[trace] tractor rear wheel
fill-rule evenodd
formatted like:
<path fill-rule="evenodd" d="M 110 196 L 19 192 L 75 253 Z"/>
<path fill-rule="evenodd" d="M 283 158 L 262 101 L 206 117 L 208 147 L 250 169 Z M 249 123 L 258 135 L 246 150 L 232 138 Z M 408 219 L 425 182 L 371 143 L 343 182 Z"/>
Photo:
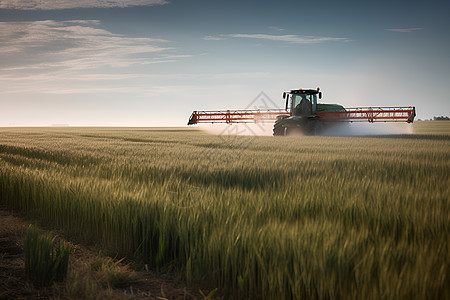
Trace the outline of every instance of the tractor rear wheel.
<path fill-rule="evenodd" d="M 283 120 L 281 119 L 277 119 L 274 124 L 273 131 L 273 136 L 284 136 L 286 131 L 286 128 L 282 126 Z"/>

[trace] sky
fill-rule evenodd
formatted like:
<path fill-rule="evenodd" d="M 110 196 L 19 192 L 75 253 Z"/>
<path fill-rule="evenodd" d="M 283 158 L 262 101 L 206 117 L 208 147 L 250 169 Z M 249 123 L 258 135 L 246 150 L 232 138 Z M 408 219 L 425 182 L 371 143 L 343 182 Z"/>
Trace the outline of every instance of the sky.
<path fill-rule="evenodd" d="M 193 110 L 240 109 L 256 104 L 283 107 L 282 92 L 292 89 L 321 87 L 324 103 L 339 103 L 346 107 L 369 106 L 416 106 L 417 118 L 426 119 L 442 115 L 450 116 L 450 1 L 345 1 L 161 0 L 0 0 L 0 126 L 39 126 L 60 125 L 83 126 L 185 126 Z"/>

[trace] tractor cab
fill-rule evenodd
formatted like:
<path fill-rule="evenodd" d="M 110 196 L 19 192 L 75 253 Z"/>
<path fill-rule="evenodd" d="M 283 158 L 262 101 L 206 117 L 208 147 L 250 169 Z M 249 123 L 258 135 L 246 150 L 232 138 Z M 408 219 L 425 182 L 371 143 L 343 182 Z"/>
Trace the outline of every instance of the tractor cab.
<path fill-rule="evenodd" d="M 305 117 L 315 115 L 317 110 L 317 97 L 321 100 L 322 94 L 317 87 L 317 90 L 309 89 L 304 89 L 292 90 L 288 92 L 283 92 L 283 97 L 286 101 L 286 110 L 289 110 L 291 116 L 300 116 Z"/>

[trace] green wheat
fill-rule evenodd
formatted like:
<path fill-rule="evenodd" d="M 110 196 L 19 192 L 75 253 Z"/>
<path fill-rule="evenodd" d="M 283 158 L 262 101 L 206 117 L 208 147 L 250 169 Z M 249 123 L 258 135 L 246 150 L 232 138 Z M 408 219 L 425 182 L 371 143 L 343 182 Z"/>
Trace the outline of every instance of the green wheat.
<path fill-rule="evenodd" d="M 304 299 L 357 298 L 362 299 L 449 298 L 450 184 L 450 133 L 387 137 L 237 137 L 233 140 L 185 129 L 36 128 L 32 129 L 2 128 L 0 134 L 0 204 L 21 212 L 63 231 L 83 243 L 97 243 L 117 255 L 136 259 L 154 267 L 170 264 L 186 274 L 188 281 L 201 281 L 232 297 L 276 299 Z"/>

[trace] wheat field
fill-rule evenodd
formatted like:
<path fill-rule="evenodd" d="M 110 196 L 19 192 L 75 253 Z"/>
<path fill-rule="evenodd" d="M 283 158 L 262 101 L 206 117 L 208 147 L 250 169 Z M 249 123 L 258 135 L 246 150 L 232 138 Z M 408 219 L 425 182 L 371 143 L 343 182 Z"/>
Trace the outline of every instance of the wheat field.
<path fill-rule="evenodd" d="M 416 134 L 406 135 L 359 137 L 268 137 L 211 135 L 198 130 L 177 128 L 0 128 L 0 204 L 53 228 L 63 231 L 68 237 L 84 243 L 101 245 L 115 255 L 124 256 L 155 268 L 171 264 L 184 274 L 188 283 L 199 283 L 218 288 L 223 298 L 262 299 L 399 299 L 403 298 L 441 299 L 450 297 L 450 196 L 450 127 L 448 122 L 416 122 Z"/>

